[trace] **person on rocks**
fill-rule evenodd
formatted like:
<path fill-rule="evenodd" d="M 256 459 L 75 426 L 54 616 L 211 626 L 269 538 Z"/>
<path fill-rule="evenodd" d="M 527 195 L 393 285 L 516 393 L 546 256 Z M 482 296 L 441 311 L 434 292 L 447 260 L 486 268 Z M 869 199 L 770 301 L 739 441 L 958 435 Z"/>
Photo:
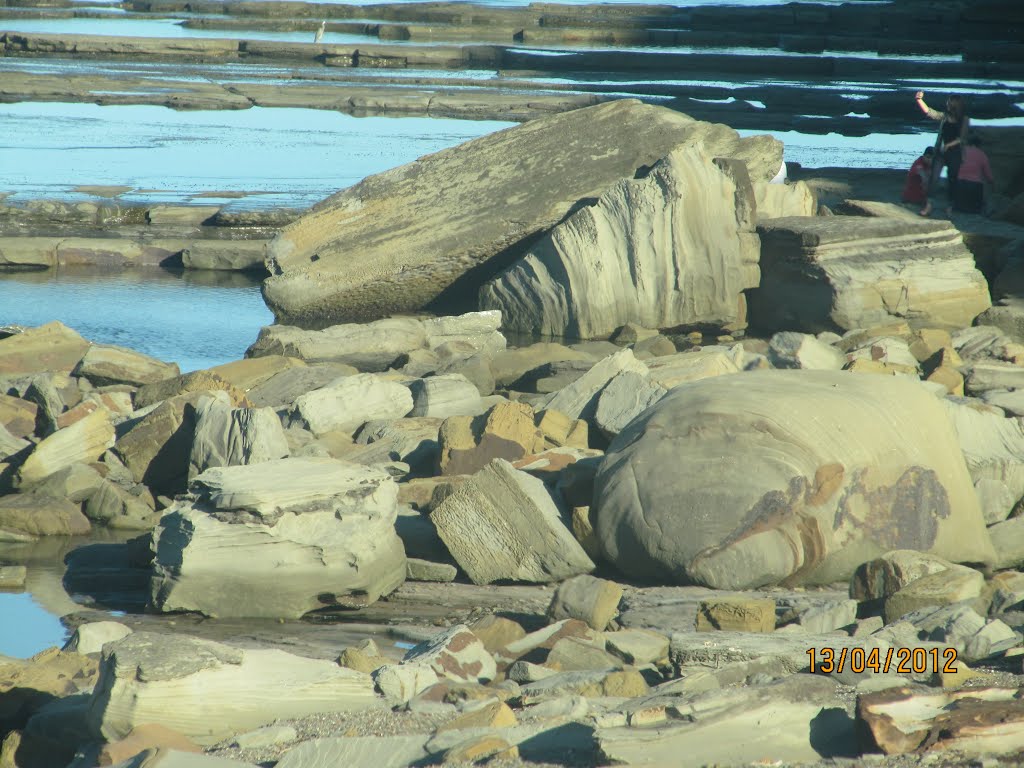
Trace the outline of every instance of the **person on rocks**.
<path fill-rule="evenodd" d="M 966 143 L 969 127 L 969 122 L 963 97 L 956 95 L 948 97 L 944 113 L 933 109 L 924 102 L 924 92 L 918 91 L 915 95 L 915 101 L 922 112 L 930 118 L 940 122 L 935 148 L 936 156 L 934 161 L 927 202 L 920 212 L 920 216 L 929 216 L 934 208 L 932 202 L 937 180 L 943 166 L 947 168 L 947 188 L 949 204 L 946 209 L 947 216 L 952 214 L 956 185 L 962 158 L 962 148 Z"/>
<path fill-rule="evenodd" d="M 915 160 L 908 172 L 902 195 L 902 201 L 910 203 L 923 204 L 928 202 L 928 191 L 931 181 L 933 161 L 935 152 L 934 147 L 928 145 L 920 157 Z"/>
<path fill-rule="evenodd" d="M 954 206 L 957 210 L 970 213 L 984 213 L 987 209 L 987 185 L 995 183 L 988 157 L 981 148 L 981 139 L 975 134 L 970 134 L 964 150 L 957 182 Z"/>

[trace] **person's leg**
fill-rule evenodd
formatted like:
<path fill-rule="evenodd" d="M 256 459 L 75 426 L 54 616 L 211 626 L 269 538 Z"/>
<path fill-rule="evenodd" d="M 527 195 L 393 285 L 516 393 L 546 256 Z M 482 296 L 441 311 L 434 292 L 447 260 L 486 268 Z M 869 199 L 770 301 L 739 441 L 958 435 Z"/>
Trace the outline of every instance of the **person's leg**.
<path fill-rule="evenodd" d="M 941 156 L 933 159 L 930 176 L 925 192 L 925 200 L 923 208 L 919 212 L 921 216 L 929 216 L 933 209 L 933 200 L 937 193 L 943 165 Z"/>
<path fill-rule="evenodd" d="M 956 198 L 956 189 L 957 179 L 961 162 L 961 153 L 958 148 L 946 153 L 945 161 L 947 166 L 948 202 L 947 214 L 951 214 Z"/>

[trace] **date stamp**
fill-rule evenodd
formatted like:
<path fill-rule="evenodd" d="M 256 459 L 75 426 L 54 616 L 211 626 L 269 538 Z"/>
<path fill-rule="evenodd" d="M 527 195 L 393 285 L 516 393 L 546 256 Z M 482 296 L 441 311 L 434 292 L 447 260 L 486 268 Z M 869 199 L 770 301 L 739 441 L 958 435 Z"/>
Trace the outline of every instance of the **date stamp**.
<path fill-rule="evenodd" d="M 888 674 L 891 670 L 898 674 L 920 674 L 930 672 L 956 673 L 957 652 L 956 648 L 890 648 L 883 653 L 880 649 L 848 648 L 836 649 L 826 648 L 809 648 L 806 652 L 810 659 L 809 669 L 810 673 L 841 673 L 848 670 L 854 673 L 870 672 Z"/>

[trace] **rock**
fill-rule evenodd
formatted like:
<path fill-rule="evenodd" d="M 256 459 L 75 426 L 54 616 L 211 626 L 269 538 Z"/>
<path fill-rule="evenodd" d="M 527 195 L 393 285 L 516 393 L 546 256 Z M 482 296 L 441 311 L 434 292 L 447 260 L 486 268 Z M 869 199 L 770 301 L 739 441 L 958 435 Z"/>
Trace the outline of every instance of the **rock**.
<path fill-rule="evenodd" d="M 514 712 L 502 701 L 491 701 L 469 710 L 439 727 L 437 732 L 469 729 L 474 728 L 506 728 L 516 726 L 518 722 Z"/>
<path fill-rule="evenodd" d="M 989 583 L 992 590 L 992 599 L 990 609 L 990 615 L 997 615 L 1006 611 L 1016 611 L 1021 609 L 1024 602 L 1024 574 L 1016 571 L 1006 571 L 993 576 Z"/>
<path fill-rule="evenodd" d="M 443 420 L 435 417 L 417 417 L 388 420 L 375 420 L 367 422 L 357 435 L 356 443 L 367 448 L 347 451 L 343 458 L 350 461 L 368 464 L 393 460 L 405 462 L 413 473 L 430 473 L 437 465 L 439 453 L 438 433 Z"/>
<path fill-rule="evenodd" d="M 353 432 L 364 423 L 376 419 L 393 419 L 405 417 L 413 409 L 413 399 L 408 388 L 396 382 L 384 380 L 373 374 L 359 374 L 338 379 L 327 386 L 300 396 L 296 399 L 291 411 L 292 423 L 298 423 L 318 436 L 331 431 Z"/>
<path fill-rule="evenodd" d="M 600 394 L 594 418 L 595 423 L 606 437 L 611 438 L 617 435 L 636 417 L 663 397 L 667 391 L 664 387 L 633 371 L 624 371 L 612 379 Z"/>
<path fill-rule="evenodd" d="M 625 345 L 632 345 L 636 343 L 659 335 L 659 332 L 655 329 L 646 328 L 639 324 L 634 322 L 626 322 L 616 331 L 612 338 L 616 344 Z"/>
<path fill-rule="evenodd" d="M 242 650 L 214 642 L 176 635 L 136 632 L 104 648 L 99 680 L 89 707 L 89 722 L 95 735 L 108 741 L 123 738 L 141 723 L 155 723 L 176 730 L 202 746 L 209 746 L 226 738 L 281 719 L 293 718 L 315 713 L 367 709 L 380 705 L 369 676 L 341 667 L 332 662 L 298 657 L 279 650 Z M 280 695 L 286 687 L 288 696 Z"/>
<path fill-rule="evenodd" d="M 88 692 L 96 682 L 97 672 L 97 661 L 79 654 L 62 652 L 54 648 L 48 648 L 27 659 L 0 658 L 0 695 L 3 705 L 0 709 L 0 720 L 5 732 L 18 728 L 24 728 L 26 723 L 43 708 L 55 700 Z"/>
<path fill-rule="evenodd" d="M 704 632 L 720 630 L 729 631 L 769 633 L 775 631 L 775 601 L 771 599 L 760 599 L 740 597 L 716 598 L 702 601 L 698 607 L 696 626 L 696 632 Z"/>
<path fill-rule="evenodd" d="M 505 646 L 518 641 L 526 636 L 526 632 L 520 624 L 510 619 L 490 614 L 470 624 L 469 628 L 477 638 L 481 641 L 488 652 L 493 653 Z"/>
<path fill-rule="evenodd" d="M 14 456 L 32 445 L 29 441 L 14 436 L 2 425 L 0 425 L 0 461 Z"/>
<path fill-rule="evenodd" d="M 68 427 L 55 432 L 35 446 L 31 453 L 19 469 L 17 483 L 22 488 L 30 487 L 57 472 L 76 463 L 86 463 L 95 460 L 114 444 L 115 433 L 108 414 L 100 409 Z"/>
<path fill-rule="evenodd" d="M 409 383 L 409 388 L 413 398 L 413 407 L 408 415 L 414 417 L 444 417 L 460 415 L 476 416 L 485 410 L 482 405 L 479 390 L 466 377 L 459 374 L 448 374 L 415 380 Z"/>
<path fill-rule="evenodd" d="M 342 377 L 354 375 L 359 372 L 356 368 L 344 364 L 331 362 L 296 366 L 286 369 L 255 385 L 246 394 L 253 406 L 278 408 L 291 406 L 299 396 L 326 386 Z M 282 359 L 278 356 L 271 356 L 264 358 L 251 358 L 255 361 L 267 359 Z M 297 358 L 282 358 L 301 363 Z"/>
<path fill-rule="evenodd" d="M 924 608 L 949 605 L 967 600 L 972 600 L 980 596 L 984 585 L 984 576 L 979 572 L 963 566 L 954 566 L 949 569 L 914 580 L 885 600 L 884 615 L 887 624 L 891 624 L 907 614 Z"/>
<path fill-rule="evenodd" d="M 236 749 L 259 749 L 297 741 L 298 735 L 296 729 L 290 726 L 276 725 L 274 726 L 267 726 L 236 736 L 232 744 Z"/>
<path fill-rule="evenodd" d="M 548 666 L 539 664 L 535 664 L 524 660 L 519 660 L 511 664 L 506 671 L 507 678 L 521 684 L 525 684 L 540 681 L 558 673 L 558 670 Z"/>
<path fill-rule="evenodd" d="M 637 666 L 665 661 L 668 659 L 670 642 L 668 637 L 658 632 L 645 629 L 630 628 L 607 634 L 607 650 L 629 664 Z"/>
<path fill-rule="evenodd" d="M 622 596 L 622 588 L 617 583 L 585 575 L 579 575 L 563 582 L 556 589 L 547 613 L 549 620 L 556 621 L 572 618 L 582 620 L 596 631 L 603 631 L 617 615 L 619 602 Z"/>
<path fill-rule="evenodd" d="M 953 564 L 941 558 L 912 550 L 894 550 L 863 564 L 856 569 L 850 581 L 850 597 L 858 601 L 868 601 L 884 599 L 896 593 L 917 579 L 954 568 Z"/>
<path fill-rule="evenodd" d="M 679 384 L 741 371 L 743 354 L 742 348 L 737 347 L 730 350 L 717 346 L 708 346 L 701 349 L 653 359 L 647 361 L 650 373 L 649 378 L 651 382 L 658 384 L 667 389 L 673 389 Z"/>
<path fill-rule="evenodd" d="M 779 159 L 780 147 L 774 140 L 740 138 L 727 127 L 700 123 L 660 107 L 644 106 L 633 100 L 622 100 L 535 120 L 519 128 L 488 135 L 370 178 L 322 202 L 316 209 L 282 230 L 268 248 L 269 278 L 263 292 L 278 321 L 308 325 L 347 318 L 369 319 L 422 308 L 447 293 L 470 292 L 497 269 L 493 258 L 515 244 L 531 238 L 561 221 L 580 199 L 595 197 L 644 166 L 650 167 L 676 147 L 702 140 L 709 155 L 747 158 L 758 166 L 751 176 L 759 178 Z M 517 191 L 526 175 L 543 194 L 520 195 Z M 442 186 L 458 192 L 440 207 L 433 191 Z M 607 146 L 629 148 L 609 155 Z M 498 220 L 489 214 L 499 207 L 504 213 Z M 472 269 L 471 278 L 456 282 Z"/>
<path fill-rule="evenodd" d="M 558 509 L 541 481 L 515 469 L 506 461 L 496 459 L 457 488 L 431 512 L 431 518 L 440 536 L 459 565 L 475 584 L 484 584 L 503 579 L 543 583 L 560 580 L 593 570 L 594 565 L 562 522 Z"/>
<path fill-rule="evenodd" d="M 277 763 L 277 768 L 311 768 L 315 766 L 344 766 L 348 768 L 403 768 L 420 763 L 429 756 L 424 747 L 428 737 L 425 733 L 411 735 L 340 737 L 317 738 L 302 742 L 289 750 Z"/>
<path fill-rule="evenodd" d="M 560 477 L 565 468 L 579 461 L 584 461 L 590 459 L 599 459 L 603 456 L 603 452 L 597 449 L 586 449 L 566 447 L 547 449 L 540 453 L 512 462 L 515 468 L 520 469 L 545 482 L 550 486 L 557 484 Z"/>
<path fill-rule="evenodd" d="M 9 396 L 0 392 L 0 426 L 6 429 L 7 433 L 15 438 L 21 438 L 30 436 L 36 431 L 36 417 L 39 406 L 31 402 L 18 397 Z"/>
<path fill-rule="evenodd" d="M 268 381 L 277 375 L 296 368 L 306 368 L 304 361 L 294 358 L 277 355 L 268 355 L 261 357 L 236 360 L 209 368 L 208 372 L 221 378 L 240 390 L 248 394 L 252 389 Z"/>
<path fill-rule="evenodd" d="M 403 664 L 408 663 L 430 667 L 439 677 L 461 682 L 489 682 L 497 675 L 495 661 L 479 639 L 464 625 L 457 625 L 449 629 L 409 650 L 403 659 Z"/>
<path fill-rule="evenodd" d="M 956 329 L 968 326 L 990 303 L 987 286 L 958 230 L 950 222 L 940 221 L 835 216 L 831 217 L 789 217 L 762 221 L 757 229 L 761 239 L 761 285 L 750 297 L 750 320 L 771 329 L 808 331 L 865 328 L 899 317 L 914 317 L 916 324 L 930 327 Z"/>
<path fill-rule="evenodd" d="M 996 555 L 995 564 L 996 569 L 1016 568 L 1024 565 L 1024 517 L 1015 517 L 993 525 L 989 529 Z"/>
<path fill-rule="evenodd" d="M 536 414 L 536 423 L 547 443 L 556 447 L 570 447 L 587 448 L 589 444 L 587 421 L 577 419 L 571 419 L 557 410 L 547 409 Z"/>
<path fill-rule="evenodd" d="M 1024 706 L 1015 688 L 968 688 L 958 691 L 930 691 L 904 687 L 858 696 L 856 717 L 863 748 L 888 754 L 905 754 L 921 750 L 972 757 L 1018 752 L 1024 748 Z"/>
<path fill-rule="evenodd" d="M 148 749 L 173 750 L 186 753 L 201 753 L 202 749 L 183 734 L 155 723 L 137 725 L 123 738 L 104 745 L 100 751 L 98 761 L 101 766 L 119 764 Z"/>
<path fill-rule="evenodd" d="M 773 335 L 769 347 L 768 357 L 774 367 L 781 368 L 792 368 L 812 370 L 841 370 L 847 361 L 845 355 L 833 346 L 823 342 L 811 335 L 790 331 L 783 331 Z"/>
<path fill-rule="evenodd" d="M 584 640 L 573 638 L 566 638 L 555 642 L 544 662 L 544 666 L 553 670 L 562 671 L 577 671 L 623 669 L 623 664 L 619 658 Z"/>
<path fill-rule="evenodd" d="M 192 610 L 215 616 L 293 618 L 328 605 L 365 606 L 397 588 L 405 579 L 406 567 L 402 545 L 395 532 L 397 486 L 384 471 L 328 459 L 290 458 L 255 465 L 209 469 L 191 483 L 195 501 L 180 501 L 164 513 L 153 535 L 154 563 L 150 605 L 160 611 Z M 275 568 L 267 569 L 267 558 L 272 558 Z"/>
<path fill-rule="evenodd" d="M 965 381 L 965 388 L 968 394 L 975 396 L 981 396 L 992 390 L 1012 390 L 1024 388 L 1024 368 L 1013 363 L 995 360 L 974 363 L 968 366 Z"/>
<path fill-rule="evenodd" d="M 91 344 L 72 373 L 77 376 L 83 376 L 96 386 L 119 384 L 128 384 L 136 386 L 153 383 L 178 376 L 180 372 L 178 365 L 174 363 L 167 363 L 123 347 L 108 345 Z"/>
<path fill-rule="evenodd" d="M 0 567 L 0 589 L 5 590 L 21 590 L 24 588 L 27 574 L 27 568 L 22 565 L 4 565 Z"/>
<path fill-rule="evenodd" d="M 491 360 L 491 368 L 497 388 L 508 388 L 529 372 L 534 370 L 545 364 L 563 361 L 591 361 L 591 354 L 559 344 L 548 342 L 540 342 L 531 345 L 514 349 L 505 349 L 495 354 Z"/>
<path fill-rule="evenodd" d="M 858 604 L 856 600 L 836 600 L 810 607 L 801 612 L 797 622 L 808 632 L 815 634 L 826 634 L 856 624 Z"/>
<path fill-rule="evenodd" d="M 633 352 L 637 359 L 644 360 L 677 354 L 678 350 L 672 340 L 665 336 L 660 334 L 656 336 L 642 341 L 632 345 Z"/>
<path fill-rule="evenodd" d="M 497 762 L 504 760 L 515 760 L 519 758 L 518 748 L 499 736 L 485 735 L 479 735 L 461 742 L 445 751 L 442 758 L 442 763 L 475 763 L 493 760 Z"/>
<path fill-rule="evenodd" d="M 227 403 L 212 397 L 200 399 L 195 411 L 195 426 L 189 461 L 188 475 L 190 479 L 213 467 L 232 466 L 255 464 L 289 456 L 290 452 L 280 420 L 273 408 L 233 408 Z"/>
<path fill-rule="evenodd" d="M 385 664 L 374 671 L 373 675 L 376 686 L 388 700 L 403 703 L 407 702 L 420 693 L 438 682 L 438 674 L 429 664 L 425 663 Z"/>
<path fill-rule="evenodd" d="M 75 631 L 61 650 L 83 654 L 99 654 L 106 643 L 118 641 L 132 632 L 130 628 L 123 624 L 113 621 L 98 621 L 80 625 Z"/>
<path fill-rule="evenodd" d="M 142 410 L 158 403 L 192 393 L 203 392 L 224 391 L 228 393 L 232 405 L 237 406 L 247 405 L 246 396 L 244 392 L 212 371 L 196 371 L 151 384 L 144 385 L 136 392 L 134 400 L 136 409 Z"/>
<path fill-rule="evenodd" d="M 86 502 L 83 511 L 90 520 L 112 529 L 150 531 L 160 517 L 157 513 L 138 496 L 113 483 L 104 480 Z"/>
<path fill-rule="evenodd" d="M 710 692 L 694 699 L 673 705 L 674 718 L 667 726 L 655 728 L 599 728 L 596 734 L 600 759 L 604 762 L 619 764 L 676 764 L 681 754 L 696 765 L 743 766 L 759 762 L 766 755 L 789 764 L 814 763 L 829 757 L 857 755 L 852 724 L 838 702 L 834 683 L 822 677 L 801 675 L 787 678 L 777 683 Z M 839 712 L 833 718 L 828 715 L 839 707 Z"/>
<path fill-rule="evenodd" d="M 603 390 L 615 376 L 624 371 L 646 374 L 649 369 L 645 364 L 635 359 L 631 350 L 623 349 L 601 360 L 575 381 L 553 394 L 544 401 L 543 409 L 555 409 L 574 419 L 589 419 L 596 410 L 599 396 Z"/>
<path fill-rule="evenodd" d="M 72 536 L 88 534 L 92 527 L 87 518 L 82 514 L 79 506 L 65 499 L 46 497 L 28 493 L 0 496 L 0 539 L 16 542 L 30 541 L 40 536 L 57 535 Z"/>
<path fill-rule="evenodd" d="M 949 394 L 956 396 L 963 396 L 964 392 L 964 378 L 962 374 L 953 367 L 943 365 L 936 368 L 927 376 L 927 381 L 938 383 L 945 387 Z"/>
<path fill-rule="evenodd" d="M 410 581 L 447 583 L 454 581 L 457 575 L 457 567 L 448 563 L 441 563 L 407 557 L 406 563 L 407 567 L 406 579 Z"/>
<path fill-rule="evenodd" d="M 438 435 L 440 450 L 439 466 L 443 475 L 471 474 L 478 471 L 495 459 L 516 460 L 544 450 L 544 435 L 534 424 L 535 417 L 533 409 L 525 403 L 504 402 L 496 405 L 479 417 L 461 416 L 448 417 L 442 425 Z"/>
<path fill-rule="evenodd" d="M 817 214 L 818 204 L 813 190 L 803 181 L 789 182 L 785 183 L 773 183 L 757 182 L 753 184 L 759 220 L 791 216 L 812 216 Z"/>
<path fill-rule="evenodd" d="M 958 652 L 956 656 L 969 663 L 991 658 L 1020 644 L 1021 637 L 999 619 L 987 620 L 966 604 L 955 604 L 935 608 L 926 608 L 906 614 L 900 620 L 912 623 L 921 633 L 922 638 L 955 648 Z M 951 661 L 953 655 L 946 653 L 943 657 L 943 662 Z M 933 672 L 938 665 L 932 664 Z"/>
<path fill-rule="evenodd" d="M 451 558 L 447 548 L 439 536 L 435 527 L 428 514 L 415 511 L 406 507 L 400 507 L 395 526 L 397 535 L 401 538 L 408 557 L 435 562 L 448 562 Z"/>
<path fill-rule="evenodd" d="M 164 401 L 140 420 L 132 425 L 128 431 L 119 437 L 114 447 L 114 451 L 130 471 L 135 482 L 142 483 L 162 493 L 173 493 L 184 490 L 187 480 L 190 453 L 194 436 L 195 414 L 193 404 L 206 394 L 201 391 L 193 391 Z"/>
<path fill-rule="evenodd" d="M 695 144 L 673 150 L 640 177 L 625 177 L 606 190 L 595 204 L 583 207 L 545 233 L 520 260 L 481 289 L 480 306 L 501 311 L 506 329 L 529 334 L 587 339 L 606 337 L 631 318 L 652 328 L 704 327 L 743 328 L 746 324 L 744 290 L 758 285 L 756 238 L 751 237 L 754 222 L 736 209 L 744 191 L 733 177 L 718 167 L 703 146 Z M 748 180 L 746 194 L 752 198 Z"/>
<path fill-rule="evenodd" d="M 560 698 L 570 694 L 587 698 L 614 697 L 633 698 L 647 694 L 649 689 L 642 675 L 636 669 L 623 669 L 621 670 L 602 670 L 561 672 L 539 681 L 527 684 L 522 686 L 522 699 L 524 703 L 533 703 L 554 698 Z"/>
<path fill-rule="evenodd" d="M 994 557 L 975 494 L 941 402 L 922 391 L 918 383 L 893 379 L 862 379 L 838 371 L 756 371 L 686 384 L 668 394 L 611 443 L 596 480 L 597 533 L 606 557 L 627 575 L 653 583 L 695 583 L 722 589 L 749 589 L 786 580 L 795 584 L 826 583 L 849 578 L 858 565 L 889 549 L 915 549 L 966 562 L 988 562 Z M 914 423 L 912 438 L 900 425 Z M 664 466 L 679 468 L 666 477 Z"/>
<path fill-rule="evenodd" d="M 495 652 L 495 657 L 499 663 L 508 664 L 527 657 L 534 659 L 536 655 L 547 656 L 541 651 L 550 651 L 559 640 L 569 638 L 580 639 L 597 646 L 603 645 L 602 635 L 596 632 L 585 623 L 575 619 L 567 619 L 550 625 L 506 644 Z"/>
<path fill-rule="evenodd" d="M 338 658 L 339 665 L 370 674 L 390 662 L 383 656 L 377 644 L 371 639 L 366 639 L 351 647 L 345 649 Z"/>
<path fill-rule="evenodd" d="M 55 321 L 35 328 L 29 328 L 22 332 L 0 339 L 0 375 L 40 373 L 57 371 L 70 372 L 75 369 L 89 347 L 89 343 L 74 331 L 59 322 Z"/>

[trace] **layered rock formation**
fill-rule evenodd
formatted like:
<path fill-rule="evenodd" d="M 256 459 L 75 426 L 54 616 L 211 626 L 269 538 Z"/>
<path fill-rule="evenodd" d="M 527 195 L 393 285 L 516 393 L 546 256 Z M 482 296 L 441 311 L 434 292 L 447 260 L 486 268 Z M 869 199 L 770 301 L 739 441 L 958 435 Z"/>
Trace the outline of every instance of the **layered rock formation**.
<path fill-rule="evenodd" d="M 348 320 L 373 320 L 389 314 L 420 309 L 445 296 L 462 299 L 525 250 L 531 239 L 566 217 L 580 202 L 602 195 L 611 185 L 658 161 L 677 147 L 702 141 L 710 155 L 744 159 L 754 180 L 770 180 L 781 163 L 781 144 L 767 136 L 742 139 L 727 126 L 701 123 L 669 110 L 624 100 L 546 118 L 477 139 L 367 179 L 315 206 L 308 214 L 282 230 L 270 245 L 267 263 L 272 276 L 264 283 L 264 297 L 280 322 L 316 328 Z M 442 205 L 438 203 L 438 190 L 445 191 Z"/>
<path fill-rule="evenodd" d="M 650 328 L 706 327 L 739 329 L 746 326 L 744 290 L 758 286 L 759 245 L 754 230 L 756 205 L 749 182 L 722 171 L 699 144 L 676 149 L 639 179 L 622 179 L 603 194 L 596 204 L 581 209 L 546 233 L 521 260 L 481 289 L 480 306 L 502 311 L 505 329 L 524 333 L 573 338 L 605 338 L 629 321 Z"/>

